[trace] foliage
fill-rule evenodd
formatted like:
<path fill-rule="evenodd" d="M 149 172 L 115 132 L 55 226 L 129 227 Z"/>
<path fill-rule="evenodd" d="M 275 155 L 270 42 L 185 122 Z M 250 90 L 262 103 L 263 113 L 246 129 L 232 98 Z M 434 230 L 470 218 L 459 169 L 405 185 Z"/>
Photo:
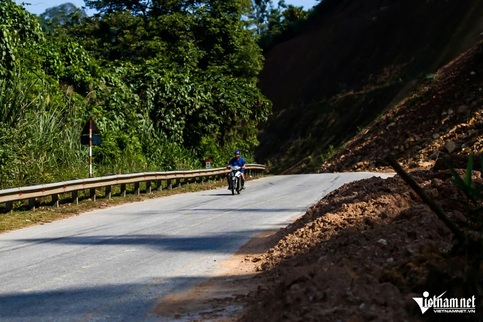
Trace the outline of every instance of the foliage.
<path fill-rule="evenodd" d="M 85 95 L 90 91 L 89 86 L 98 79 L 102 73 L 99 68 L 96 62 L 86 50 L 76 42 L 71 39 L 67 39 L 56 37 L 51 39 L 43 46 L 43 50 L 41 62 L 43 71 L 61 85 L 75 86 L 75 91 L 81 94 Z"/>
<path fill-rule="evenodd" d="M 76 116 L 70 100 L 65 96 L 63 100 L 61 94 L 40 79 L 33 79 L 31 74 L 26 80 L 21 73 L 17 73 L 12 81 L 0 80 L 0 87 L 0 122 L 2 130 L 0 140 L 0 154 L 1 162 L 0 175 L 2 186 L 15 186 L 36 183 L 49 182 L 55 179 L 60 180 L 66 179 L 79 168 L 80 152 L 77 134 L 79 129 L 75 126 Z M 63 103 L 51 98 L 57 94 Z M 35 91 L 37 96 L 32 99 L 30 95 Z"/>
<path fill-rule="evenodd" d="M 268 12 L 263 15 L 264 22 L 260 31 L 259 30 L 260 38 L 260 46 L 266 51 L 282 41 L 291 37 L 301 28 L 310 16 L 312 10 L 304 11 L 303 7 L 299 7 L 291 5 L 286 5 L 284 0 L 279 0 L 277 7 L 270 6 Z"/>
<path fill-rule="evenodd" d="M 479 186 L 475 186 L 472 182 L 473 166 L 473 154 L 470 154 L 467 165 L 464 178 L 461 178 L 453 167 L 449 163 L 447 165 L 452 175 L 455 182 L 458 186 L 465 194 L 470 201 L 476 206 L 481 198 L 481 192 L 483 187 Z M 483 167 L 483 157 L 480 154 L 479 158 Z"/>
<path fill-rule="evenodd" d="M 208 1 L 165 3 L 163 9 L 120 1 L 107 4 L 101 1 L 87 3 L 110 13 L 93 19 L 90 24 L 75 27 L 71 30 L 82 39 L 82 43 L 99 58 L 110 56 L 111 66 L 125 66 L 129 61 L 131 70 L 123 75 L 123 81 L 131 84 L 147 109 L 156 129 L 164 138 L 199 152 L 200 158 L 204 153 L 201 144 L 205 136 L 212 136 L 218 144 L 224 145 L 228 138 L 241 142 L 249 140 L 247 147 L 252 148 L 256 145 L 256 124 L 267 117 L 271 106 L 255 86 L 257 76 L 262 67 L 262 55 L 252 33 L 245 28 L 241 18 L 246 9 L 247 1 L 234 1 L 230 2 Z M 94 43 L 86 38 L 88 32 L 99 36 Z M 228 129 L 239 129 L 231 134 Z M 246 130 L 240 131 L 241 126 Z"/>
<path fill-rule="evenodd" d="M 210 70 L 216 68 L 224 74 L 248 78 L 256 83 L 256 77 L 262 68 L 263 58 L 261 51 L 252 32 L 246 29 L 243 16 L 247 11 L 247 2 L 242 0 L 234 1 L 205 1 L 186 1 L 164 2 L 162 8 L 157 11 L 149 6 L 145 8 L 143 14 L 132 8 L 144 8 L 144 2 L 129 1 L 130 5 L 125 1 L 109 1 L 109 5 L 102 1 L 88 1 L 86 5 L 92 5 L 99 10 L 105 10 L 110 13 L 100 17 L 95 17 L 88 23 L 72 27 L 69 32 L 76 36 L 84 47 L 99 57 L 111 62 L 119 60 L 142 64 L 148 60 L 153 60 L 162 65 L 169 65 L 174 68 Z"/>
<path fill-rule="evenodd" d="M 273 4 L 271 0 L 252 0 L 252 12 L 247 16 L 250 18 L 249 22 L 255 30 L 256 34 L 260 35 L 267 32 L 270 14 L 273 10 Z"/>
<path fill-rule="evenodd" d="M 14 1 L 10 0 L 3 0 L 0 4 L 0 77 L 7 77 L 20 65 L 19 52 L 21 48 L 29 47 L 33 47 L 39 42 L 43 41 L 44 37 L 41 29 L 35 16 L 29 13 L 20 6 L 16 5 Z"/>
<path fill-rule="evenodd" d="M 478 289 L 479 296 L 483 294 L 483 289 L 477 287 L 480 279 L 480 265 L 483 260 L 483 197 L 482 193 L 483 187 L 475 184 L 472 179 L 473 173 L 473 154 L 470 154 L 463 179 L 452 166 L 448 162 L 447 165 L 455 183 L 467 197 L 469 202 L 465 204 L 466 214 L 466 221 L 461 227 L 464 232 L 465 240 L 458 250 L 463 253 L 466 259 L 465 264 L 464 271 L 466 278 L 466 282 L 476 286 Z M 479 156 L 481 166 L 483 170 L 483 156 Z"/>
<path fill-rule="evenodd" d="M 87 148 L 79 144 L 80 130 L 91 115 L 102 133 L 102 144 L 94 147 L 94 175 L 118 173 L 200 168 L 205 157 L 213 157 L 213 166 L 224 165 L 235 149 L 242 149 L 246 158 L 257 144 L 257 124 L 267 119 L 271 106 L 256 86 L 257 76 L 262 68 L 263 58 L 254 33 L 248 29 L 245 18 L 250 10 L 250 0 L 225 1 L 203 0 L 192 1 L 86 1 L 87 5 L 98 9 L 100 14 L 87 18 L 82 11 L 68 4 L 50 9 L 37 18 L 9 0 L 0 3 L 0 27 L 4 37 L 0 39 L 0 51 L 3 55 L 0 65 L 0 74 L 10 76 L 0 80 L 0 170 L 1 188 L 86 177 L 88 173 Z"/>
<path fill-rule="evenodd" d="M 256 144 L 256 134 L 249 128 L 255 128 L 257 121 L 266 119 L 270 106 L 249 82 L 242 79 L 238 79 L 214 73 L 210 74 L 203 73 L 196 75 L 175 71 L 166 71 L 165 75 L 153 75 L 152 85 L 147 89 L 148 106 L 152 106 L 151 113 L 157 127 L 162 131 L 166 138 L 193 148 L 199 147 L 204 137 L 210 136 L 223 145 L 228 141 L 245 143 L 244 147 L 248 149 L 253 148 Z"/>

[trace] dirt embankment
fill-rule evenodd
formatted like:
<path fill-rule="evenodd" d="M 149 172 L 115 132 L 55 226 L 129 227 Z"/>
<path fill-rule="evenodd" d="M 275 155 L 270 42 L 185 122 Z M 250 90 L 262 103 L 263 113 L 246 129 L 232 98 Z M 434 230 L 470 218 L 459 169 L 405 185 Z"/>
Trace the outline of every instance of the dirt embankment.
<path fill-rule="evenodd" d="M 469 48 L 478 40 L 483 29 L 483 0 L 421 1 L 417 0 L 391 1 L 369 0 L 365 1 L 335 0 L 325 0 L 319 5 L 311 23 L 299 36 L 280 44 L 266 53 L 265 67 L 261 74 L 260 86 L 264 94 L 274 102 L 273 114 L 263 127 L 259 139 L 261 143 L 255 155 L 260 162 L 270 162 L 275 172 L 295 173 L 316 171 L 327 152 L 351 138 L 384 111 L 412 91 L 419 80 L 433 76 L 437 69 Z"/>
<path fill-rule="evenodd" d="M 446 157 L 451 157 L 454 166 L 465 168 L 469 153 L 483 154 L 483 40 L 471 49 L 439 70 L 423 85 L 347 143 L 339 152 L 325 162 L 319 170 L 321 172 L 346 171 L 359 171 L 371 169 L 384 170 L 389 166 L 382 161 L 385 155 L 390 154 L 409 169 L 426 168 L 445 169 L 442 160 Z"/>
<path fill-rule="evenodd" d="M 260 267 L 267 282 L 250 298 L 250 305 L 241 321 L 414 321 L 422 318 L 421 312 L 412 297 L 421 297 L 425 290 L 438 295 L 446 291 L 470 297 L 455 287 L 462 282 L 462 274 L 457 263 L 448 260 L 445 255 L 452 247 L 451 233 L 399 178 L 385 179 L 374 178 L 347 185 L 334 192 L 309 209 L 303 217 L 287 229 L 287 235 L 273 248 L 262 256 Z M 430 190 L 433 198 L 454 207 L 450 199 L 462 197 L 460 191 L 448 185 L 449 175 L 417 173 L 416 177 L 419 184 Z M 430 270 L 442 277 L 435 282 L 427 280 L 427 275 Z M 451 212 L 452 218 L 460 218 L 462 208 Z"/>

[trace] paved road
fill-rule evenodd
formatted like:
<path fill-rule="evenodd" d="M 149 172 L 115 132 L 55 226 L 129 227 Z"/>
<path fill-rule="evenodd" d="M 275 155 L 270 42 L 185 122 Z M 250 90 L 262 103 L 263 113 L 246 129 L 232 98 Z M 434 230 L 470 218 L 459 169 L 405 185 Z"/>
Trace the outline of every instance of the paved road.
<path fill-rule="evenodd" d="M 213 274 L 219 263 L 227 259 L 252 237 L 263 231 L 283 227 L 305 212 L 309 206 L 344 183 L 374 175 L 367 173 L 348 174 L 342 173 L 267 177 L 247 182 L 246 189 L 239 195 L 232 196 L 229 190 L 222 189 L 178 195 L 99 210 L 71 218 L 0 235 L 0 321 L 140 321 L 153 320 L 149 313 L 158 298 L 171 292 L 192 286 Z"/>

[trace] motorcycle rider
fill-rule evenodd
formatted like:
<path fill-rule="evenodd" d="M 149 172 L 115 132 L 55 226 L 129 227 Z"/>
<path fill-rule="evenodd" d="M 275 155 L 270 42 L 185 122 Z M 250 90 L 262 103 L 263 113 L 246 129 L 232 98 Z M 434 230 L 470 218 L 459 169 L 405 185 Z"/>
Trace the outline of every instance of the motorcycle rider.
<path fill-rule="evenodd" d="M 234 166 L 238 166 L 240 167 L 241 177 L 241 181 L 242 189 L 244 189 L 244 183 L 245 179 L 244 176 L 246 165 L 245 159 L 241 157 L 241 153 L 239 149 L 235 151 L 235 156 L 230 160 L 228 165 L 227 168 L 229 169 Z M 230 179 L 228 174 L 228 188 L 230 190 L 231 181 L 229 179 Z"/>

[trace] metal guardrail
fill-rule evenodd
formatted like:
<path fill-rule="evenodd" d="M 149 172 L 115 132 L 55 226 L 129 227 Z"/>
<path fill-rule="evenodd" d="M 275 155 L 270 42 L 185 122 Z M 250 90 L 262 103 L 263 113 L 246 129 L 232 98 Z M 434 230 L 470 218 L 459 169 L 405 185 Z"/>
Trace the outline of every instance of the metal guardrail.
<path fill-rule="evenodd" d="M 181 185 L 181 180 L 199 179 L 208 178 L 218 179 L 224 174 L 230 171 L 225 168 L 215 168 L 209 169 L 182 171 L 156 172 L 125 174 L 93 178 L 80 179 L 55 183 L 46 184 L 0 190 L 0 204 L 6 204 L 7 211 L 11 211 L 13 207 L 13 202 L 25 200 L 29 200 L 29 208 L 35 210 L 36 198 L 48 197 L 52 197 L 52 204 L 57 207 L 59 206 L 59 195 L 67 193 L 72 193 L 72 203 L 78 204 L 79 201 L 78 192 L 84 190 L 89 190 L 91 199 L 96 201 L 96 189 L 105 188 L 105 198 L 111 199 L 112 186 L 120 185 L 121 195 L 125 197 L 127 193 L 126 184 L 134 184 L 134 193 L 138 195 L 141 193 L 140 186 L 141 181 L 146 183 L 146 193 L 151 193 L 151 184 L 155 182 L 155 187 L 158 191 L 162 190 L 163 185 L 163 181 L 167 181 L 166 188 L 171 189 L 173 185 L 173 180 L 175 185 Z M 246 168 L 249 176 L 253 172 L 266 171 L 266 166 L 258 164 L 247 164 Z"/>

